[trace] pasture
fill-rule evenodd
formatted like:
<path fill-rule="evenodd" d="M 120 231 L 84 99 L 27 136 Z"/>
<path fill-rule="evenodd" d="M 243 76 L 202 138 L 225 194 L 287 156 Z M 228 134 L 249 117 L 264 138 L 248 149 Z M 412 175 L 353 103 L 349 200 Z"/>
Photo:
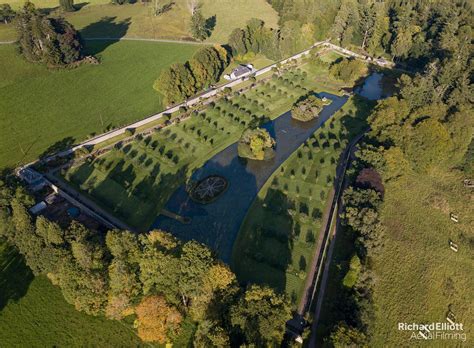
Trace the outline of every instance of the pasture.
<path fill-rule="evenodd" d="M 108 320 L 103 317 L 93 317 L 77 311 L 74 307 L 65 301 L 59 289 L 52 284 L 45 276 L 34 277 L 29 269 L 24 263 L 23 258 L 11 247 L 0 240 L 0 286 L 2 290 L 0 294 L 0 341 L 4 347 L 27 347 L 66 346 L 70 347 L 89 346 L 115 347 L 120 346 L 139 346 L 141 341 L 136 335 L 132 327 L 122 322 Z"/>
<path fill-rule="evenodd" d="M 467 342 L 472 342 L 469 332 L 473 330 L 472 318 L 474 314 L 472 295 L 474 274 L 472 266 L 472 257 L 474 249 L 472 195 L 462 186 L 463 174 L 455 170 L 451 172 L 438 170 L 423 175 L 409 173 L 385 184 L 384 202 L 381 215 L 385 229 L 383 250 L 372 259 L 374 274 L 382 276 L 375 277 L 373 299 L 374 315 L 369 322 L 370 346 L 402 346 L 410 339 L 410 332 L 396 331 L 397 322 L 446 322 L 446 315 L 449 305 L 456 318 L 456 322 L 464 324 L 464 330 L 467 334 Z M 339 230 L 330 270 L 330 275 L 322 310 L 322 314 L 317 337 L 327 337 L 330 333 L 330 328 L 346 317 L 347 300 L 341 298 L 350 296 L 350 292 L 342 284 L 342 280 L 348 269 L 349 261 L 354 251 L 354 234 L 343 228 Z M 451 221 L 448 214 L 453 211 L 458 212 L 462 217 L 458 224 Z M 457 253 L 450 250 L 448 242 L 451 238 L 460 247 Z M 454 341 L 443 341 L 444 346 L 455 346 Z"/>
<path fill-rule="evenodd" d="M 102 63 L 98 65 L 87 65 L 71 70 L 49 70 L 42 66 L 28 63 L 18 56 L 13 45 L 0 45 L 0 92 L 2 96 L 0 100 L 0 168 L 11 167 L 34 159 L 46 151 L 54 151 L 80 141 L 93 134 L 103 132 L 110 128 L 127 124 L 150 115 L 163 109 L 161 98 L 151 87 L 162 69 L 178 61 L 184 61 L 192 56 L 200 46 L 168 43 L 142 42 L 108 42 L 88 42 L 86 47 L 87 51 L 96 55 Z"/>
<path fill-rule="evenodd" d="M 62 15 L 78 29 L 84 37 L 123 37 L 157 39 L 190 40 L 191 36 L 189 32 L 189 24 L 191 15 L 187 0 L 175 0 L 169 11 L 154 17 L 152 2 L 148 2 L 120 5 L 115 5 L 105 0 L 94 0 L 78 4 L 79 10 L 71 13 L 61 13 L 57 8 L 59 2 L 50 0 L 33 0 L 37 7 L 47 9 Z M 235 27 L 243 27 L 250 18 L 260 18 L 272 28 L 278 28 L 278 15 L 265 0 L 202 0 L 202 11 L 206 19 L 215 16 L 215 23 L 209 42 L 226 43 L 229 35 Z M 0 24 L 0 40 L 11 40 L 15 37 L 10 25 Z M 22 6 L 23 1 L 13 0 L 5 0 L 15 8 Z"/>
<path fill-rule="evenodd" d="M 250 208 L 234 245 L 231 265 L 239 280 L 245 283 L 253 283 L 266 284 L 288 295 L 295 307 L 301 297 L 308 270 L 312 261 L 315 246 L 321 227 L 321 219 L 325 210 L 329 193 L 333 186 L 337 162 L 349 140 L 364 128 L 364 120 L 371 105 L 359 97 L 352 97 L 340 110 L 308 139 L 269 179 Z"/>
<path fill-rule="evenodd" d="M 109 153 L 63 172 L 62 177 L 87 195 L 105 209 L 132 226 L 140 230 L 147 230 L 166 202 L 177 187 L 184 183 L 193 170 L 201 166 L 206 160 L 229 145 L 237 141 L 242 133 L 249 125 L 260 123 L 266 119 L 277 117 L 289 109 L 295 100 L 314 88 L 315 76 L 311 76 L 302 69 L 292 69 L 285 72 L 282 76 L 259 82 L 258 86 L 244 93 L 234 93 L 231 98 L 221 98 L 201 112 L 193 114 L 189 119 L 156 132 L 146 137 L 139 137 L 134 141 L 124 146 L 116 146 Z"/>

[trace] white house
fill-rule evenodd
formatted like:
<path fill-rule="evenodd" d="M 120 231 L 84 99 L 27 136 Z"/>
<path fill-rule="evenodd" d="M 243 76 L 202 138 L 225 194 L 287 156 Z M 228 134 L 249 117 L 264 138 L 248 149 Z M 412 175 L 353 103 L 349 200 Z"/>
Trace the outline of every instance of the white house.
<path fill-rule="evenodd" d="M 246 65 L 240 65 L 233 69 L 230 75 L 226 74 L 225 76 L 224 74 L 224 78 L 228 80 L 235 80 L 247 76 L 253 72 L 255 71 L 255 70 L 252 64 L 248 64 Z"/>

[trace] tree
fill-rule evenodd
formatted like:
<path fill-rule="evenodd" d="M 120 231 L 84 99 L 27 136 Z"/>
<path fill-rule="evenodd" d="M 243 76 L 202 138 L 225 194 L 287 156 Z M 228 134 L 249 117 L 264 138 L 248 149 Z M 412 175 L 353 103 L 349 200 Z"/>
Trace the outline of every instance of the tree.
<path fill-rule="evenodd" d="M 228 40 L 228 43 L 232 50 L 232 54 L 235 56 L 240 55 L 247 53 L 247 45 L 246 32 L 239 28 L 235 28 L 231 33 Z"/>
<path fill-rule="evenodd" d="M 167 342 L 169 337 L 178 333 L 182 319 L 181 314 L 173 307 L 168 305 L 163 297 L 159 296 L 149 296 L 144 298 L 136 308 L 135 310 L 137 317 L 135 326 L 138 328 L 138 335 L 144 342 L 156 342 L 163 344 Z"/>
<path fill-rule="evenodd" d="M 15 16 L 15 12 L 12 9 L 10 5 L 11 4 L 0 4 L 0 21 L 2 21 L 6 24 L 7 24 L 12 21 Z"/>
<path fill-rule="evenodd" d="M 366 48 L 370 54 L 374 55 L 378 50 L 382 50 L 388 45 L 388 41 L 390 37 L 389 27 L 390 23 L 390 19 L 388 15 L 385 3 L 382 2 L 378 3 L 373 3 L 375 14 L 374 26 L 370 36 L 367 39 L 366 44 Z"/>
<path fill-rule="evenodd" d="M 407 157 L 418 169 L 425 169 L 431 166 L 446 163 L 453 149 L 453 144 L 447 128 L 437 120 L 432 119 L 428 119 L 417 124 L 411 131 L 411 136 L 408 138 L 404 147 Z"/>
<path fill-rule="evenodd" d="M 370 40 L 374 33 L 377 13 L 375 6 L 375 3 L 370 2 L 359 4 L 360 22 L 360 27 L 363 35 L 363 39 L 361 45 L 361 49 L 365 49 L 367 44 Z"/>
<path fill-rule="evenodd" d="M 213 258 L 210 250 L 205 246 L 195 241 L 191 241 L 186 243 L 185 243 L 182 249 L 180 259 L 180 264 L 179 291 L 182 300 L 182 304 L 186 307 L 189 307 L 192 299 L 200 294 L 203 285 L 204 279 L 213 261 Z"/>
<path fill-rule="evenodd" d="M 309 121 L 318 117 L 324 106 L 329 104 L 329 101 L 324 101 L 320 98 L 314 95 L 308 95 L 303 99 L 294 104 L 291 110 L 291 114 L 294 119 L 305 122 Z"/>
<path fill-rule="evenodd" d="M 49 18 L 36 11 L 32 3 L 26 2 L 22 10 L 17 13 L 16 27 L 18 36 L 18 42 L 19 50 L 26 59 L 32 62 L 37 62 L 56 67 L 59 66 L 65 66 L 80 60 L 82 57 L 82 46 L 81 39 L 79 34 L 72 25 L 62 18 Z"/>
<path fill-rule="evenodd" d="M 343 280 L 343 284 L 345 287 L 352 288 L 356 283 L 358 279 L 359 275 L 361 271 L 361 263 L 359 258 L 356 253 L 351 257 L 350 263 L 350 267 Z"/>
<path fill-rule="evenodd" d="M 74 6 L 74 0 L 59 0 L 59 4 L 61 9 L 64 11 L 68 12 L 72 12 L 76 10 Z"/>
<path fill-rule="evenodd" d="M 194 336 L 193 346 L 197 348 L 205 348 L 212 347 L 221 348 L 230 346 L 230 341 L 228 333 L 221 327 L 215 322 L 207 320 L 200 321 Z"/>
<path fill-rule="evenodd" d="M 164 69 L 153 85 L 154 89 L 163 94 L 165 98 L 166 102 L 170 104 L 180 102 L 192 95 L 196 92 L 195 81 L 188 64 L 175 63 L 167 69 Z"/>
<path fill-rule="evenodd" d="M 257 346 L 278 346 L 282 341 L 285 330 L 286 321 L 291 318 L 291 311 L 286 299 L 282 296 L 276 294 L 271 288 L 252 285 L 244 292 L 237 303 L 231 307 L 231 322 L 233 326 L 239 328 L 246 339 L 247 344 L 254 344 Z"/>
<path fill-rule="evenodd" d="M 260 160 L 268 159 L 272 157 L 274 153 L 273 149 L 275 142 L 266 129 L 260 128 L 254 129 L 248 129 L 244 132 L 239 141 L 238 146 L 238 153 L 240 157 L 253 159 Z"/>
<path fill-rule="evenodd" d="M 358 347 L 367 347 L 367 341 L 366 337 L 363 333 L 356 329 L 347 325 L 346 323 L 342 322 L 337 325 L 335 330 L 331 333 L 330 340 L 333 345 L 337 348 Z"/>
<path fill-rule="evenodd" d="M 196 89 L 201 89 L 207 87 L 218 80 L 228 63 L 228 58 L 225 49 L 220 46 L 216 46 L 212 47 L 206 47 L 199 50 L 188 63 L 196 82 Z"/>
<path fill-rule="evenodd" d="M 331 37 L 340 45 L 346 46 L 350 43 L 353 37 L 354 32 L 359 24 L 359 10 L 357 4 L 354 0 L 343 0 L 335 18 L 333 26 L 331 32 Z"/>
<path fill-rule="evenodd" d="M 210 36 L 210 32 L 208 28 L 207 29 L 206 21 L 201 12 L 200 8 L 197 8 L 192 15 L 191 20 L 191 33 L 194 38 L 199 40 L 202 41 L 206 39 L 206 38 Z"/>
<path fill-rule="evenodd" d="M 357 59 L 345 59 L 345 58 L 332 64 L 329 70 L 330 74 L 335 78 L 343 81 L 346 83 L 352 83 L 368 73 L 367 65 L 363 62 Z"/>
<path fill-rule="evenodd" d="M 107 273 L 88 270 L 83 269 L 71 256 L 62 258 L 57 274 L 54 277 L 61 290 L 66 301 L 75 306 L 78 311 L 83 311 L 88 314 L 97 315 L 103 312 L 107 303 Z"/>

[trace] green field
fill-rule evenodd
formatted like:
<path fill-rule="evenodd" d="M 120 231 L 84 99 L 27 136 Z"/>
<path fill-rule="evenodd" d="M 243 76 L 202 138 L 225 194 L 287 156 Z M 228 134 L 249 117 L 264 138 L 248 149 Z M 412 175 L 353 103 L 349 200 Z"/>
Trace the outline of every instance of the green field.
<path fill-rule="evenodd" d="M 243 94 L 234 97 L 229 101 L 222 98 L 217 101 L 215 107 L 207 109 L 190 119 L 119 148 L 115 148 L 109 153 L 94 160 L 70 169 L 61 175 L 68 181 L 87 195 L 105 209 L 132 226 L 142 230 L 147 230 L 177 187 L 182 184 L 193 170 L 199 167 L 214 154 L 236 141 L 251 122 L 259 122 L 265 117 L 274 118 L 287 111 L 298 97 L 307 93 L 306 89 L 311 90 L 317 89 L 318 84 L 315 76 L 301 69 L 284 72 L 280 79 L 274 78 Z"/>
<path fill-rule="evenodd" d="M 386 185 L 382 216 L 382 220 L 387 229 L 385 236 L 383 252 L 374 259 L 374 273 L 385 276 L 379 278 L 374 287 L 374 302 L 375 314 L 373 324 L 369 331 L 373 334 L 373 345 L 387 344 L 392 346 L 401 345 L 407 340 L 410 334 L 401 332 L 394 334 L 397 323 L 401 321 L 417 322 L 439 321 L 444 323 L 449 304 L 456 317 L 456 322 L 463 323 L 468 340 L 466 346 L 472 346 L 474 325 L 474 305 L 473 301 L 474 275 L 473 259 L 474 251 L 474 208 L 472 202 L 472 193 L 462 186 L 463 174 L 456 171 L 436 170 L 425 176 L 410 174 Z M 449 248 L 448 239 L 451 239 L 459 245 L 459 252 L 455 253 Z M 460 215 L 460 222 L 456 224 L 448 218 L 451 211 Z"/>
<path fill-rule="evenodd" d="M 175 0 L 171 10 L 159 16 L 153 16 L 151 3 L 139 3 L 117 6 L 105 0 L 93 0 L 88 2 L 76 12 L 63 14 L 85 37 L 133 37 L 157 39 L 190 39 L 189 29 L 190 11 L 187 5 L 187 0 Z M 208 41 L 213 42 L 226 43 L 229 35 L 234 28 L 243 27 L 250 18 L 259 18 L 265 21 L 269 27 L 277 28 L 278 15 L 265 0 L 202 0 L 203 15 L 207 18 L 216 15 L 215 27 Z M 12 40 L 15 36 L 10 25 L 0 25 L 0 40 Z M 31 1 L 41 8 L 54 8 L 58 6 L 58 2 L 49 0 Z M 12 0 L 6 0 L 6 3 L 11 3 L 14 8 L 19 8 L 24 1 Z"/>
<path fill-rule="evenodd" d="M 34 278 L 30 271 L 23 262 L 23 258 L 16 253 L 13 248 L 0 241 L 0 342 L 2 347 L 76 347 L 93 346 L 110 347 L 139 346 L 141 342 L 132 328 L 121 322 L 109 320 L 102 317 L 93 317 L 79 312 L 71 305 L 65 301 L 59 289 L 51 284 L 49 280 L 43 276 Z"/>
<path fill-rule="evenodd" d="M 0 45 L 0 92 L 2 96 L 0 100 L 0 167 L 13 167 L 19 163 L 33 160 L 49 148 L 53 149 L 59 146 L 66 146 L 84 139 L 93 133 L 102 133 L 109 127 L 117 127 L 148 116 L 163 109 L 161 98 L 151 87 L 162 69 L 177 61 L 185 61 L 200 47 L 195 45 L 143 42 L 88 42 L 87 51 L 97 54 L 102 63 L 96 66 L 89 65 L 70 70 L 49 70 L 41 66 L 27 63 L 16 54 L 13 45 Z"/>
<path fill-rule="evenodd" d="M 281 165 L 263 187 L 249 210 L 233 248 L 232 267 L 241 282 L 266 284 L 288 294 L 295 305 L 301 297 L 306 277 L 306 272 L 310 266 L 321 226 L 321 220 L 327 203 L 326 199 L 333 186 L 337 162 L 344 148 L 350 139 L 364 129 L 364 121 L 371 104 L 360 98 L 352 97 L 334 116 Z"/>

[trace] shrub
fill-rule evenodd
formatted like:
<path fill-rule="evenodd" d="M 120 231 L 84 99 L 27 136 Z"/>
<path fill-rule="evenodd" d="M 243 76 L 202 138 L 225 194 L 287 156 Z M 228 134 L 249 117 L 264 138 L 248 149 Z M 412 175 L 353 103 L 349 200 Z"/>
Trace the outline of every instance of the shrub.
<path fill-rule="evenodd" d="M 127 137 L 133 136 L 135 133 L 136 129 L 134 128 L 127 128 L 124 133 Z"/>

